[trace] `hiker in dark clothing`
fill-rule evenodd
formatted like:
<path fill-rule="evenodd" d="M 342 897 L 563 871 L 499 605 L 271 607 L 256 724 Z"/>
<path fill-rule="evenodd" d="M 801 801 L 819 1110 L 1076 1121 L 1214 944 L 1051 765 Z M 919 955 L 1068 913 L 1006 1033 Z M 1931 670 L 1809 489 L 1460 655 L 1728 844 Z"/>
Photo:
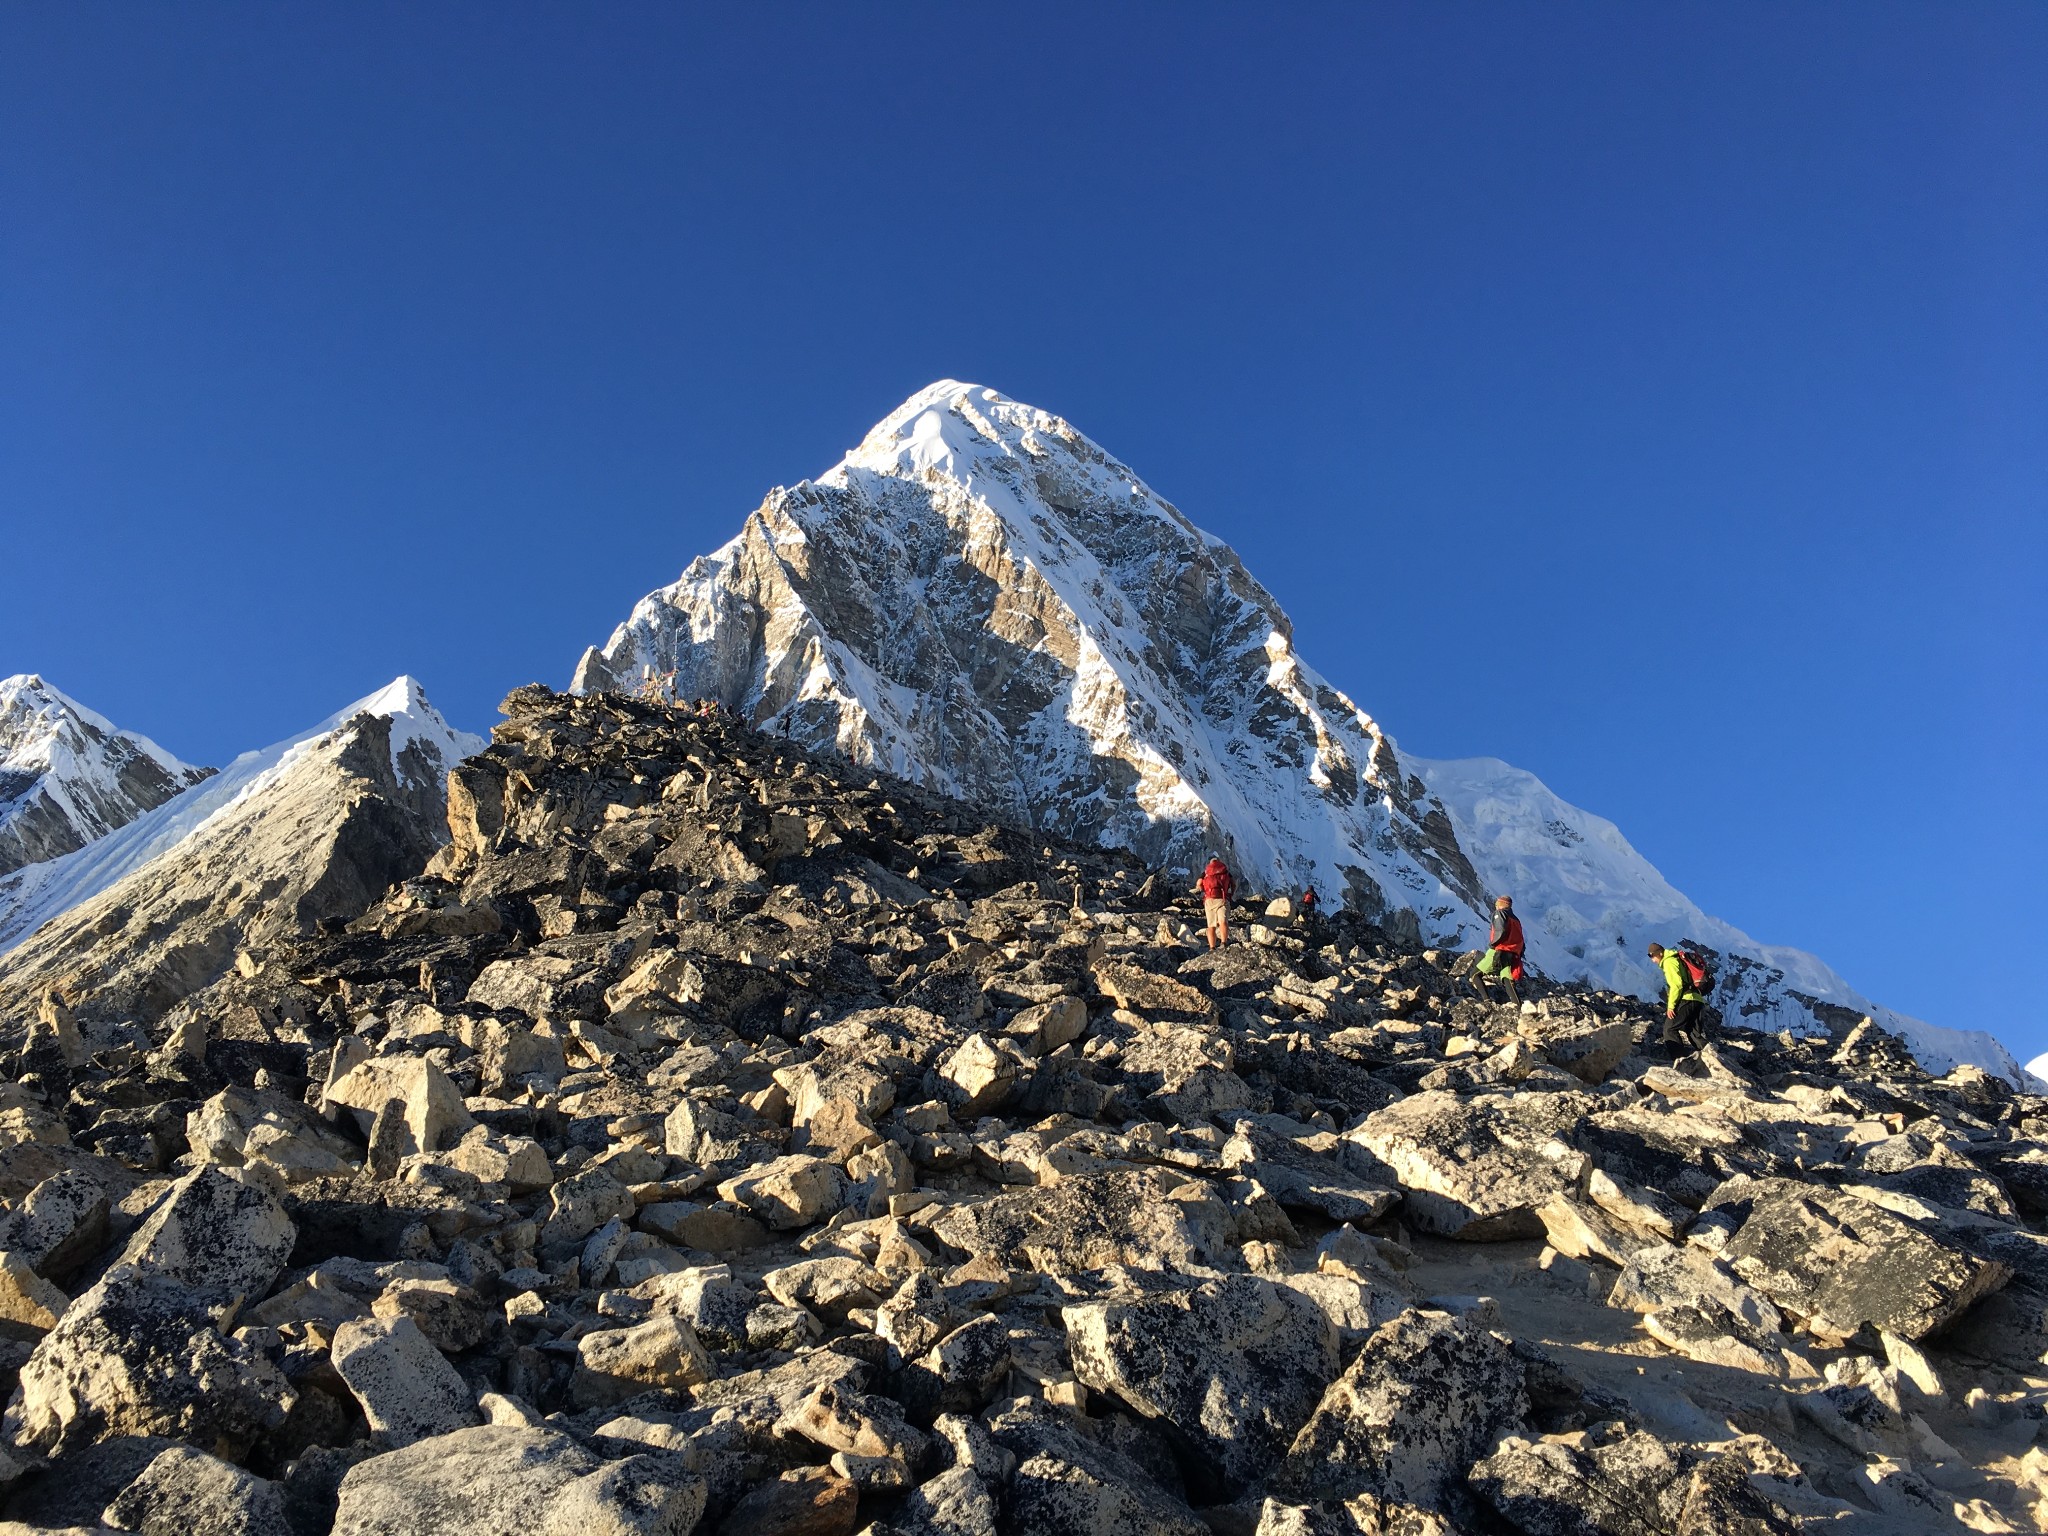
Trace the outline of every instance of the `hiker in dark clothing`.
<path fill-rule="evenodd" d="M 1197 886 L 1203 899 L 1207 942 L 1211 950 L 1228 941 L 1228 904 L 1234 892 L 1234 880 L 1220 858 L 1212 857 L 1199 879 Z"/>
<path fill-rule="evenodd" d="M 1490 992 L 1479 978 L 1499 976 L 1505 985 L 1510 1003 L 1519 1002 L 1515 983 L 1523 977 L 1525 943 L 1522 927 L 1512 908 L 1512 898 L 1503 894 L 1496 899 L 1487 949 L 1481 957 L 1473 973 L 1473 986 L 1480 996 L 1490 1001 Z"/>
<path fill-rule="evenodd" d="M 1684 951 L 1651 942 L 1647 948 L 1647 957 L 1662 970 L 1666 985 L 1666 1020 L 1660 1036 L 1660 1043 L 1674 1048 L 1680 1045 L 1696 1050 L 1706 1042 L 1705 1012 L 1706 1002 L 1702 986 L 1706 973 L 1705 968 Z"/>
<path fill-rule="evenodd" d="M 1317 930 L 1317 920 L 1319 913 L 1319 899 L 1313 887 L 1305 887 L 1298 906 L 1298 920 L 1301 927 L 1312 936 Z"/>

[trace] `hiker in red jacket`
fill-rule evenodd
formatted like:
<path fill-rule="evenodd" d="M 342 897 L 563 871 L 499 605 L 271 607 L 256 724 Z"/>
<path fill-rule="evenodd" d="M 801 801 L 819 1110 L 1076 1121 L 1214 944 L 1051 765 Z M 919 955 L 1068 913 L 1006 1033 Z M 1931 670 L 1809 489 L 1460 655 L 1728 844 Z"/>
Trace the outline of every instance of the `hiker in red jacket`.
<path fill-rule="evenodd" d="M 1212 950 L 1228 941 L 1228 904 L 1234 892 L 1234 880 L 1220 858 L 1212 857 L 1200 876 L 1197 886 L 1203 899 L 1208 947 Z"/>
<path fill-rule="evenodd" d="M 1316 920 L 1319 913 L 1319 899 L 1314 887 L 1305 887 L 1299 903 L 1297 923 L 1311 935 L 1316 934 L 1318 927 Z"/>
<path fill-rule="evenodd" d="M 1511 897 L 1503 895 L 1496 899 L 1488 946 L 1474 970 L 1472 983 L 1479 995 L 1490 1000 L 1490 992 L 1478 978 L 1498 975 L 1505 984 L 1509 1003 L 1519 1001 L 1515 984 L 1523 977 L 1525 944 L 1522 926 L 1513 911 Z"/>

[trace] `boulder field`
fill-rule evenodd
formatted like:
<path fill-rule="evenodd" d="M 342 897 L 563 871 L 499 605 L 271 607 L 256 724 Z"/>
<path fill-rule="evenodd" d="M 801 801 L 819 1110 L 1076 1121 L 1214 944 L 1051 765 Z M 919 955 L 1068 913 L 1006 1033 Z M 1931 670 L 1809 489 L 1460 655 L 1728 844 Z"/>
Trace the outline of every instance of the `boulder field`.
<path fill-rule="evenodd" d="M 81 975 L 0 1026 L 0 1378 L 10 1390 L 0 1451 L 0 1529 L 287 1536 L 973 1536 L 984 1532 L 1254 1536 L 1530 1536 L 2047 1529 L 2048 1105 L 1970 1067 L 1934 1079 L 1873 1025 L 1805 1038 L 1732 1029 L 1674 1058 L 1641 1002 L 1532 980 L 1518 1006 L 1477 995 L 1464 956 L 1413 949 L 1352 914 L 1303 925 L 1284 898 L 1240 901 L 1231 945 L 1207 951 L 1191 892 L 1119 854 L 1051 841 L 724 720 L 616 697 L 576 698 L 518 690 L 490 748 L 449 775 L 449 844 L 357 918 L 238 955 L 230 974 L 146 1024 L 80 1033 Z"/>

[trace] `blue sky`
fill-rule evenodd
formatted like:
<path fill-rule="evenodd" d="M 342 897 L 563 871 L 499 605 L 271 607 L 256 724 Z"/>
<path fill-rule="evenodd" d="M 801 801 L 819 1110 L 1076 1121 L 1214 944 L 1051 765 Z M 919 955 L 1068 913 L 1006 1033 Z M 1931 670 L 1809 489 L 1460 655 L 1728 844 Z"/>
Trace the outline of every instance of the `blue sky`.
<path fill-rule="evenodd" d="M 1943 1024 L 1994 1028 L 2025 1056 L 2048 1047 L 2036 932 L 2048 824 L 2040 803 L 2048 471 L 2048 7 L 2020 4 L 819 6 L 104 5 L 0 7 L 0 673 L 31 669 L 192 760 L 222 762 L 411 670 L 458 723 L 480 729 L 511 685 L 559 684 L 640 595 L 731 534 L 768 487 L 822 471 L 902 398 L 938 376 L 972 379 L 1069 416 L 1240 553 L 1295 617 L 1301 651 L 1420 754 L 1505 756 L 1615 822 L 1683 891 L 1763 939 L 1811 948 L 1876 997 Z"/>

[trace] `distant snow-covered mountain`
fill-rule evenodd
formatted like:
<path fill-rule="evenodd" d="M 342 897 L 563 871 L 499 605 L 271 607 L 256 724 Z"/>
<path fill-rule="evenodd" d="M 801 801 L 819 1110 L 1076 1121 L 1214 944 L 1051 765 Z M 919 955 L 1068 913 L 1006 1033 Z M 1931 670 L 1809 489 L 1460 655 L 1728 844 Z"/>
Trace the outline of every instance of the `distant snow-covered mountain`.
<path fill-rule="evenodd" d="M 1532 774 L 1490 757 L 1437 763 L 1409 756 L 1403 760 L 1448 812 L 1463 848 L 1489 890 L 1514 894 L 1534 962 L 1548 974 L 1585 980 L 1636 996 L 1654 996 L 1662 983 L 1643 953 L 1649 940 L 1670 944 L 1686 939 L 1721 956 L 1716 1004 L 1730 1020 L 1767 1031 L 1810 1029 L 1816 1021 L 1843 1026 L 1866 1016 L 1902 1037 L 1923 1065 L 1939 1073 L 1966 1061 L 2014 1078 L 2019 1065 L 1990 1032 L 1939 1027 L 1877 1004 L 1808 952 L 1758 942 L 1733 925 L 1702 912 L 1631 846 L 1615 824 L 1560 799 Z"/>
<path fill-rule="evenodd" d="M 239 757 L 225 769 L 69 854 L 21 867 L 0 878 L 0 1017 L 18 1014 L 44 987 L 69 988 L 91 979 L 76 1001 L 82 1015 L 151 1016 L 220 973 L 241 947 L 309 929 L 322 918 L 354 916 L 398 878 L 414 873 L 445 839 L 446 769 L 484 746 L 482 739 L 450 728 L 413 678 L 403 677 L 290 739 Z"/>
<path fill-rule="evenodd" d="M 1511 892 L 1531 931 L 1533 960 L 1548 973 L 1647 995 L 1654 987 L 1641 953 L 1646 940 L 1687 938 L 1723 952 L 1723 1011 L 1763 1028 L 1812 1028 L 1868 1013 L 1903 1035 L 1933 1070 L 1968 1061 L 2016 1078 L 2020 1067 L 1990 1034 L 1939 1029 L 1874 1005 L 1811 955 L 1761 944 L 1689 903 L 1605 821 L 1562 802 L 1532 776 L 1489 759 L 1445 764 L 1403 758 L 1383 726 L 1296 654 L 1288 617 L 1231 552 L 1065 420 L 975 385 L 943 380 L 910 398 L 819 479 L 771 491 L 730 542 L 642 600 L 604 645 L 585 652 L 571 685 L 578 691 L 664 688 L 681 698 L 711 697 L 760 726 L 987 807 L 1012 821 L 1126 847 L 1183 873 L 1215 850 L 1266 891 L 1311 885 L 1397 930 L 1434 944 L 1478 944 L 1492 894 Z"/>
<path fill-rule="evenodd" d="M 0 874 L 69 853 L 119 828 L 207 777 L 213 770 L 185 764 L 142 735 L 120 729 L 32 673 L 0 679 Z"/>

